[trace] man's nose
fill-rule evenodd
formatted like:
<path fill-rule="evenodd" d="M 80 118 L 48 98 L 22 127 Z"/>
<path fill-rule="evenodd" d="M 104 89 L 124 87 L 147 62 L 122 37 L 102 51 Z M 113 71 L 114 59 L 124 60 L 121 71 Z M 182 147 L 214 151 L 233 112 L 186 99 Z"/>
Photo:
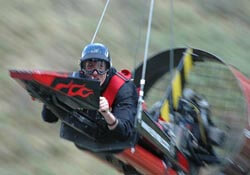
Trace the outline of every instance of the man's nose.
<path fill-rule="evenodd" d="M 98 73 L 96 69 L 95 69 L 92 74 L 93 75 L 98 75 Z"/>

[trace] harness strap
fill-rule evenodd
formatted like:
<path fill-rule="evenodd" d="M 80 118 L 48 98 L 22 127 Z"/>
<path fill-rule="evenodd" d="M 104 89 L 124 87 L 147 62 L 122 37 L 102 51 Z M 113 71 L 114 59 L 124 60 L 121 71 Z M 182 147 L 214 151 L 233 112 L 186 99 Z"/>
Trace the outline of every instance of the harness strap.
<path fill-rule="evenodd" d="M 103 93 L 102 96 L 103 96 L 108 100 L 109 106 L 110 107 L 112 107 L 114 101 L 117 94 L 119 90 L 123 85 L 125 82 L 130 80 L 131 78 L 131 72 L 125 69 L 118 72 L 116 72 L 116 73 L 111 79 L 106 89 Z"/>

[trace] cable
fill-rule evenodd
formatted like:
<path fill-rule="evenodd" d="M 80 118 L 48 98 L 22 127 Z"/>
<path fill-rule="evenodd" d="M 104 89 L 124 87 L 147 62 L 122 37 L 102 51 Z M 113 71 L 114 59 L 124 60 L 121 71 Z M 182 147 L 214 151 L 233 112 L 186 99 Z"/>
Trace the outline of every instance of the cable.
<path fill-rule="evenodd" d="M 151 0 L 150 7 L 148 22 L 147 33 L 145 45 L 144 58 L 143 65 L 142 76 L 140 82 L 140 87 L 138 103 L 137 112 L 137 119 L 135 121 L 135 126 L 137 126 L 137 122 L 141 123 L 141 119 L 142 105 L 144 101 L 143 99 L 144 93 L 145 77 L 147 61 L 148 54 L 148 50 L 150 37 L 151 27 L 153 11 L 154 4 L 154 0 Z"/>
<path fill-rule="evenodd" d="M 146 8 L 143 8 L 143 12 L 141 16 L 141 18 L 138 22 L 139 26 L 138 31 L 138 38 L 135 40 L 137 41 L 134 53 L 135 53 L 134 57 L 133 70 L 135 70 L 137 65 L 137 59 L 136 59 L 138 54 L 139 46 L 140 43 L 142 38 L 142 32 L 143 22 L 146 16 Z M 134 79 L 136 75 L 135 76 L 135 71 L 134 71 L 132 79 L 134 80 Z"/>
<path fill-rule="evenodd" d="M 101 17 L 99 21 L 96 29 L 91 41 L 91 45 L 93 43 L 97 34 L 97 33 L 99 30 L 101 24 L 104 16 L 106 12 L 106 10 L 108 6 L 110 0 L 107 0 L 106 4 L 102 13 Z"/>
<path fill-rule="evenodd" d="M 170 33 L 170 57 L 169 64 L 170 80 L 170 84 L 171 86 L 174 75 L 174 70 L 173 72 L 174 66 L 174 49 L 173 49 L 175 44 L 174 43 L 174 32 L 173 28 L 174 22 L 174 9 L 173 0 L 169 0 L 170 4 L 170 15 L 169 13 L 170 23 L 169 27 Z M 158 119 L 160 115 L 161 111 L 160 111 L 168 95 L 171 90 L 172 87 L 168 86 L 166 90 L 166 92 L 162 99 L 161 98 L 160 104 L 158 109 L 155 113 L 153 117 L 154 119 Z M 168 100 L 170 108 L 170 112 L 174 111 L 173 110 L 173 105 L 172 98 L 169 98 Z"/>
<path fill-rule="evenodd" d="M 169 67 L 170 73 L 170 85 L 173 78 L 174 74 L 173 68 L 174 70 L 174 49 L 173 51 L 174 45 L 174 32 L 173 28 L 174 22 L 174 13 L 173 0 L 170 0 L 170 62 L 169 66 L 171 67 Z M 173 106 L 172 98 L 169 99 L 170 106 Z"/>

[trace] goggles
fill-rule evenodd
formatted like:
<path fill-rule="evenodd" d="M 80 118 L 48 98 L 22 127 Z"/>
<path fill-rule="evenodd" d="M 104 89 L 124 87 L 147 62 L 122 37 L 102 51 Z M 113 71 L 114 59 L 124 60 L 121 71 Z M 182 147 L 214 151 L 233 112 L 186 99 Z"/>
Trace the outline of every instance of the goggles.
<path fill-rule="evenodd" d="M 90 75 L 94 73 L 95 70 L 99 75 L 102 75 L 108 72 L 109 69 L 105 68 L 107 67 L 105 61 L 98 61 L 88 60 L 84 62 L 82 66 L 82 70 L 85 74 Z"/>

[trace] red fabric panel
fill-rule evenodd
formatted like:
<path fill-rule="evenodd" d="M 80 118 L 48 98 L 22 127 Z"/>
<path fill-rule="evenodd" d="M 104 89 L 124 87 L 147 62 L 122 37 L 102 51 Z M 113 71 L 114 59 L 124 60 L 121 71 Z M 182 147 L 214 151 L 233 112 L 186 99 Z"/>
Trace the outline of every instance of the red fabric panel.
<path fill-rule="evenodd" d="M 125 69 L 123 70 L 112 77 L 106 89 L 102 95 L 103 96 L 107 99 L 109 103 L 109 107 L 112 107 L 114 101 L 117 93 L 118 93 L 119 90 L 125 82 L 125 81 L 130 79 L 131 77 L 131 73 L 127 70 Z"/>
<path fill-rule="evenodd" d="M 102 95 L 103 96 L 108 100 L 109 106 L 110 107 L 112 107 L 114 100 L 116 96 L 116 95 L 121 87 L 125 82 L 125 81 L 118 76 L 116 75 L 114 75 L 111 79 L 106 89 Z"/>

